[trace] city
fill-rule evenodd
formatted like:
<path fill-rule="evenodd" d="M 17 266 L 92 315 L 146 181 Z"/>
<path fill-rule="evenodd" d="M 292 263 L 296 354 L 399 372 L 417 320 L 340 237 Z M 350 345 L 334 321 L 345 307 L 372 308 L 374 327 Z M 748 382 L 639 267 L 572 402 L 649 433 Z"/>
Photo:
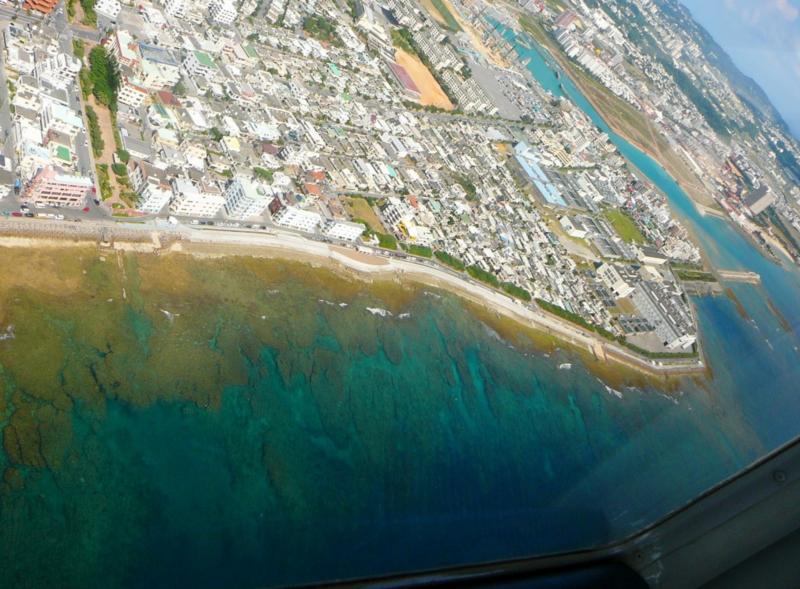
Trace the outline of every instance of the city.
<path fill-rule="evenodd" d="M 716 196 L 701 206 L 710 214 L 727 214 L 769 248 L 786 250 L 799 220 L 788 203 L 797 196 L 773 161 L 756 160 L 754 143 L 741 143 L 733 150 L 709 130 L 701 114 L 645 52 L 631 46 L 611 14 L 582 2 L 573 7 L 529 2 L 519 26 L 520 6 L 443 2 L 436 6 L 404 0 L 360 3 L 213 0 L 208 7 L 183 0 L 127 5 L 114 0 L 26 4 L 22 11 L 4 7 L 2 117 L 8 122 L 0 176 L 6 195 L 0 205 L 11 226 L 55 221 L 192 227 L 194 231 L 288 232 L 382 256 L 416 260 L 499 290 L 521 305 L 558 317 L 596 335 L 601 342 L 655 362 L 701 363 L 695 319 L 687 293 L 718 291 L 717 278 L 662 194 L 634 171 L 609 140 L 584 113 L 539 85 L 502 32 L 539 26 L 608 91 L 659 125 L 699 188 Z M 650 15 L 644 30 L 665 31 L 664 17 L 651 1 L 630 2 L 630 8 Z M 688 41 L 666 35 L 658 47 L 701 57 Z M 760 126 L 754 140 L 790 143 L 776 128 Z M 720 169 L 718 178 L 701 173 L 703 169 Z"/>

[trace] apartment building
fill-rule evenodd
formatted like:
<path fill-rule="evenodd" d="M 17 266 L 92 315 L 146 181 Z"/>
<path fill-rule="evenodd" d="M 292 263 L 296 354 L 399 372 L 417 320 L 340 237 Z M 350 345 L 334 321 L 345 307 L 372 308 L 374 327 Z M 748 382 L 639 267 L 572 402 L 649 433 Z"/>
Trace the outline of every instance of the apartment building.
<path fill-rule="evenodd" d="M 41 203 L 51 206 L 83 207 L 86 195 L 93 187 L 93 183 L 89 177 L 66 174 L 59 168 L 52 166 L 47 166 L 40 169 L 24 192 L 22 199 L 27 202 Z"/>
<path fill-rule="evenodd" d="M 237 177 L 230 182 L 224 194 L 225 200 L 225 211 L 228 216 L 235 219 L 245 219 L 261 215 L 266 208 L 272 195 L 263 187 L 257 184 L 245 177 Z"/>

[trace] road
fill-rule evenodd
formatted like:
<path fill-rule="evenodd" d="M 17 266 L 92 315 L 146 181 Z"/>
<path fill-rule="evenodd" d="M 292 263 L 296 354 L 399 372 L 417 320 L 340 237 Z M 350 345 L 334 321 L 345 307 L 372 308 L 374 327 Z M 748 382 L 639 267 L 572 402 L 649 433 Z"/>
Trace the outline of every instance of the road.
<path fill-rule="evenodd" d="M 85 130 L 80 131 L 75 140 L 75 151 L 78 157 L 80 173 L 94 176 L 95 166 L 93 157 L 89 146 L 87 133 L 88 125 L 80 95 L 80 88 L 77 78 L 73 87 L 67 91 L 70 108 L 81 112 Z M 69 55 L 73 55 L 73 44 L 74 32 L 68 22 L 62 3 L 51 13 L 53 25 L 59 34 L 59 47 L 61 51 Z"/>
<path fill-rule="evenodd" d="M 448 288 L 484 306 L 494 312 L 502 314 L 590 351 L 600 350 L 600 356 L 646 371 L 662 374 L 704 370 L 703 359 L 683 360 L 655 360 L 644 358 L 613 342 L 605 341 L 595 334 L 574 324 L 543 311 L 535 304 L 526 304 L 435 262 L 402 253 L 364 247 L 358 248 L 376 257 L 364 259 L 353 251 L 355 244 L 328 240 L 321 237 L 277 228 L 260 229 L 208 227 L 169 223 L 161 219 L 138 222 L 123 220 L 100 220 L 83 223 L 37 219 L 0 218 L 0 232 L 46 238 L 81 237 L 97 240 L 128 240 L 157 243 L 156 237 L 177 239 L 189 243 L 240 246 L 253 255 L 253 248 L 262 247 L 293 254 L 301 253 L 333 260 L 359 272 L 399 274 L 441 288 Z"/>
<path fill-rule="evenodd" d="M 81 27 L 69 24 L 62 2 L 48 15 L 44 16 L 34 12 L 27 14 L 23 11 L 0 6 L 0 19 L 16 17 L 14 23 L 30 26 L 50 25 L 54 27 L 58 35 L 59 49 L 69 55 L 73 55 L 73 37 L 77 35 L 94 42 L 99 41 L 100 35 L 98 31 L 87 31 Z M 84 106 L 80 97 L 79 84 L 77 78 L 71 88 L 66 88 L 70 108 L 81 112 L 84 129 L 78 132 L 74 142 L 74 148 L 78 161 L 78 172 L 83 175 L 91 176 L 94 180 L 96 193 L 100 194 L 96 179 L 94 158 L 88 145 L 88 122 L 86 118 Z M 4 99 L 0 112 L 0 124 L 5 132 L 12 129 L 12 119 L 8 106 L 8 101 Z M 12 195 L 0 201 L 0 212 L 18 210 L 19 202 Z M 13 133 L 8 133 L 5 139 L 4 153 L 14 156 Z M 0 96 L 7 91 L 4 67 L 0 67 Z M 104 213 L 90 201 L 89 207 L 93 213 L 108 217 L 108 213 Z M 4 65 L 2 61 L 5 51 L 4 42 L 0 38 L 0 66 Z M 48 210 L 43 212 L 57 213 L 60 211 Z M 12 157 L 13 165 L 16 166 L 16 157 Z"/>
<path fill-rule="evenodd" d="M 7 157 L 10 161 L 12 169 L 16 171 L 17 158 L 16 158 L 12 118 L 10 111 L 10 98 L 5 71 L 5 64 L 4 60 L 5 52 L 5 44 L 3 36 L 0 35 L 0 100 L 2 100 L 2 106 L 0 106 L 0 127 L 2 134 L 1 140 L 3 147 L 3 155 Z"/>
<path fill-rule="evenodd" d="M 27 24 L 32 25 L 49 24 L 56 13 L 56 9 L 48 15 L 43 15 L 35 11 L 28 13 L 22 9 L 9 7 L 8 5 L 0 5 L 0 20 L 4 20 L 13 21 L 18 24 Z M 91 42 L 98 43 L 102 37 L 100 31 L 78 24 L 74 23 L 67 25 L 74 35 Z M 58 5 L 63 9 L 63 3 Z M 62 15 L 66 21 L 66 16 Z"/>

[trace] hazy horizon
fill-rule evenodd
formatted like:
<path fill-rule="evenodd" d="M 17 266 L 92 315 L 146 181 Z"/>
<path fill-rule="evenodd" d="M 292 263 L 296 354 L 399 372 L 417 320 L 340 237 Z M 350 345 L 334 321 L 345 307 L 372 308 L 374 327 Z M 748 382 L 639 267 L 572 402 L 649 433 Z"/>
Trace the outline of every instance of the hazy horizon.
<path fill-rule="evenodd" d="M 711 2 L 707 0 L 681 0 L 695 18 L 714 38 L 729 55 L 740 70 L 759 84 L 788 125 L 795 138 L 800 139 L 800 103 L 797 99 L 800 94 L 800 0 L 727 0 Z"/>

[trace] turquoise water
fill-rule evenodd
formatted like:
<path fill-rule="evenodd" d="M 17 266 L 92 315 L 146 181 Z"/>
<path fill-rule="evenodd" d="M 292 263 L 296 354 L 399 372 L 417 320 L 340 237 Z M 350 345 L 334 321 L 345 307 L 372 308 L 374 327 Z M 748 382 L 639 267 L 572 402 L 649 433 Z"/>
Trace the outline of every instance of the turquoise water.
<path fill-rule="evenodd" d="M 742 303 L 749 317 L 745 321 L 736 313 L 734 304 L 727 298 L 697 299 L 702 338 L 715 376 L 713 387 L 716 394 L 728 398 L 732 404 L 745 410 L 746 419 L 754 425 L 759 436 L 770 449 L 800 434 L 798 423 L 800 405 L 796 399 L 800 339 L 797 328 L 800 322 L 800 272 L 788 261 L 782 266 L 766 258 L 725 220 L 700 214 L 686 194 L 656 161 L 612 131 L 568 76 L 563 74 L 550 60 L 544 59 L 542 51 L 531 38 L 532 49 L 515 43 L 518 54 L 524 59 L 530 58 L 529 70 L 545 89 L 557 96 L 565 97 L 581 108 L 600 129 L 606 133 L 625 158 L 666 195 L 672 208 L 690 227 L 713 265 L 719 268 L 752 270 L 761 275 L 762 285 L 727 284 Z M 783 325 L 769 308 L 769 300 L 781 316 Z M 514 41 L 513 32 L 505 31 L 506 39 Z"/>
<path fill-rule="evenodd" d="M 497 559 L 604 544 L 647 523 L 756 457 L 765 449 L 741 415 L 689 380 L 668 395 L 652 388 L 638 389 L 616 383 L 621 400 L 567 351 L 507 342 L 450 296 L 392 288 L 385 292 L 331 278 L 324 285 L 265 261 L 270 276 L 254 276 L 259 264 L 181 260 L 188 277 L 176 276 L 172 260 L 128 257 L 123 280 L 115 264 L 85 261 L 92 301 L 82 291 L 50 296 L 16 290 L 5 311 L 17 327 L 17 338 L 0 348 L 6 406 L 0 521 L 0 579 L 15 586 L 199 587 L 272 585 Z M 55 363 L 31 351 L 41 342 L 40 329 L 52 334 L 45 352 Z M 125 283 L 128 300 L 106 302 Z M 372 315 L 366 308 L 391 308 L 393 316 Z M 186 284 L 175 292 L 159 276 Z M 575 363 L 571 370 L 557 370 L 565 360 Z M 168 320 L 161 308 L 178 315 Z"/>
<path fill-rule="evenodd" d="M 526 335 L 471 312 L 454 296 L 394 285 L 367 285 L 317 269 L 266 261 L 135 256 L 101 257 L 96 250 L 0 253 L 0 330 L 13 323 L 16 338 L 0 342 L 0 472 L 0 585 L 20 587 L 250 587 L 368 575 L 592 547 L 620 538 L 655 520 L 799 432 L 800 406 L 796 398 L 798 275 L 767 261 L 723 221 L 698 216 L 686 197 L 656 164 L 610 133 L 620 150 L 667 193 L 717 264 L 759 271 L 763 286 L 732 285 L 746 318 L 729 297 L 695 299 L 713 379 L 686 379 L 664 391 L 629 377 L 611 390 L 573 353 L 526 340 Z M 788 330 L 768 308 L 767 299 L 784 315 Z M 572 362 L 572 370 L 557 370 L 561 362 Z M 383 317 L 367 308 L 391 311 Z"/>

